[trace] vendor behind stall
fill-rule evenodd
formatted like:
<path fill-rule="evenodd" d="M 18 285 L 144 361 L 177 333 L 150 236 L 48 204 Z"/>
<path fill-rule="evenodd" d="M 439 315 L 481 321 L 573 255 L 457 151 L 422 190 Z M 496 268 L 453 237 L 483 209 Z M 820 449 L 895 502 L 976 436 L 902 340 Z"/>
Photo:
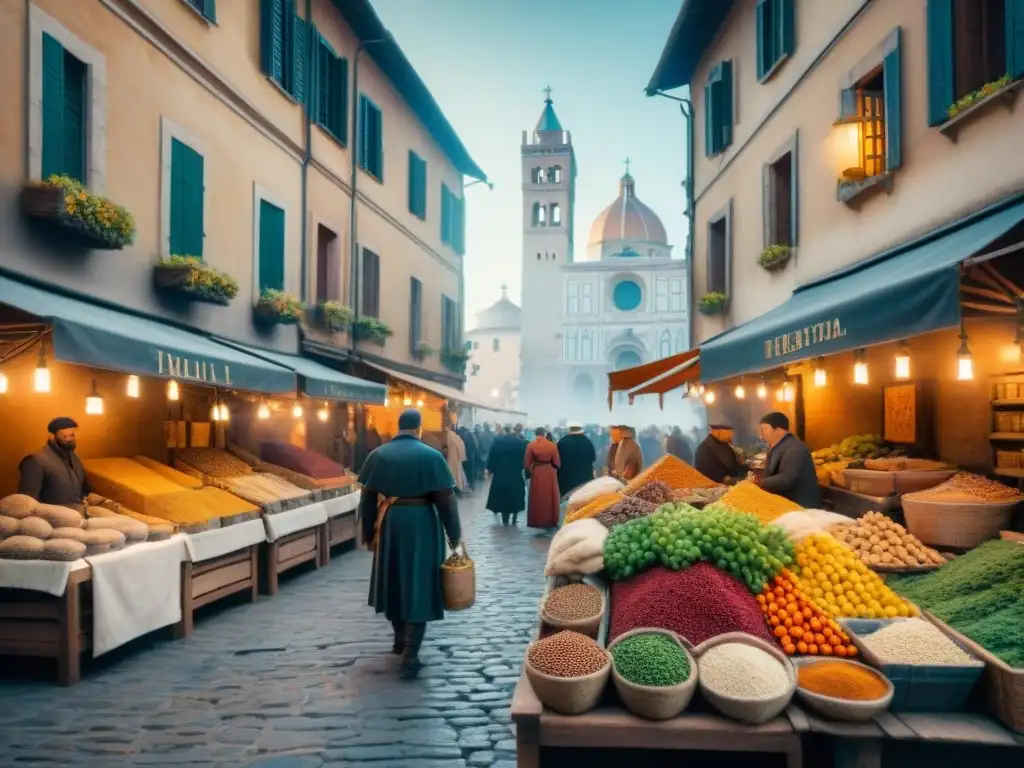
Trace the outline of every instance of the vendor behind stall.
<path fill-rule="evenodd" d="M 47 427 L 50 438 L 44 447 L 34 454 L 24 457 L 19 466 L 20 475 L 19 493 L 29 496 L 42 503 L 64 506 L 82 510 L 90 490 L 88 480 L 82 463 L 75 453 L 77 423 L 69 417 L 59 417 L 52 420 Z"/>
<path fill-rule="evenodd" d="M 806 445 L 789 431 L 789 418 L 780 412 L 772 412 L 762 417 L 759 427 L 760 436 L 769 446 L 763 478 L 759 482 L 763 489 L 789 499 L 805 508 L 819 509 L 822 503 L 820 487 L 817 480 L 812 456 Z"/>
<path fill-rule="evenodd" d="M 732 484 L 743 477 L 744 472 L 732 443 L 734 432 L 731 426 L 724 424 L 712 424 L 708 435 L 697 448 L 694 466 L 700 473 L 717 483 L 724 484 Z"/>

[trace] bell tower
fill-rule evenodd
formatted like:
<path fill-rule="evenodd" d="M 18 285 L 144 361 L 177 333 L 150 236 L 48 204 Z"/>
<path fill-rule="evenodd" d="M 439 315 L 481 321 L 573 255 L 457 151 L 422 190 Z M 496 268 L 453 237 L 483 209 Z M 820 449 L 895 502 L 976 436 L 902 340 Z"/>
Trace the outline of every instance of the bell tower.
<path fill-rule="evenodd" d="M 561 333 L 562 315 L 565 303 L 562 266 L 573 261 L 573 236 L 576 166 L 571 134 L 563 128 L 553 108 L 552 88 L 544 88 L 544 106 L 534 131 L 522 131 L 521 160 L 523 210 L 522 326 L 520 406 L 536 424 L 555 423 L 563 414 L 558 413 L 558 399 L 551 394 L 562 391 L 564 382 L 560 372 L 563 360 Z"/>

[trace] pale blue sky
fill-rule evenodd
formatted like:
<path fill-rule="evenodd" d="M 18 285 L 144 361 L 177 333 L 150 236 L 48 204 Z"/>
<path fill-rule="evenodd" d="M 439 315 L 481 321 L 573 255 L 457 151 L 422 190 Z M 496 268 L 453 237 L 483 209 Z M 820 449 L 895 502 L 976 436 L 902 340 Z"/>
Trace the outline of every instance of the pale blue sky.
<path fill-rule="evenodd" d="M 578 163 L 576 229 L 576 259 L 584 259 L 587 236 L 593 219 L 615 198 L 627 155 L 637 184 L 637 195 L 661 216 L 677 258 L 683 255 L 686 232 L 682 180 L 685 175 L 685 124 L 675 103 L 643 93 L 682 0 L 373 0 L 375 9 L 421 75 L 471 153 L 496 186 L 491 193 L 483 184 L 467 189 L 467 252 L 465 261 L 467 318 L 499 298 L 501 282 L 507 282 L 514 301 L 520 297 L 522 236 L 521 231 L 520 153 L 521 130 L 534 128 L 543 108 L 542 88 L 550 84 L 555 108 L 564 128 L 572 132 Z"/>

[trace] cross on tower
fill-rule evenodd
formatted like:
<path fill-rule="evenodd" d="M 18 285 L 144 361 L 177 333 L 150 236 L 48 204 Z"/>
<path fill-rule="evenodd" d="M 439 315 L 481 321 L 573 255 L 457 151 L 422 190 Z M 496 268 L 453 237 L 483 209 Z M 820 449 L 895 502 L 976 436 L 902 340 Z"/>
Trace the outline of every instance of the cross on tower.
<path fill-rule="evenodd" d="M 626 174 L 628 175 L 630 171 L 630 166 L 632 161 L 631 161 L 629 157 L 627 157 L 624 162 L 625 162 L 626 170 Z"/>
<path fill-rule="evenodd" d="M 542 91 L 545 93 L 546 101 L 549 102 L 551 101 L 551 94 L 553 90 L 550 86 L 546 86 Z"/>

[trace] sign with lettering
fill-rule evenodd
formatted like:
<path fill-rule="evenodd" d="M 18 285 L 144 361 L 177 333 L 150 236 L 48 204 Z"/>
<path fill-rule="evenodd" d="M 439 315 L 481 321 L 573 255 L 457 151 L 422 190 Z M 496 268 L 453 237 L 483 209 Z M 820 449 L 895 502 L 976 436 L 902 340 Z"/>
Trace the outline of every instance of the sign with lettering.
<path fill-rule="evenodd" d="M 223 386 L 232 386 L 230 367 L 226 363 L 210 360 L 191 359 L 157 349 L 157 374 L 165 377 L 187 381 L 194 381 Z"/>
<path fill-rule="evenodd" d="M 835 318 L 808 325 L 795 331 L 775 336 L 764 341 L 764 360 L 770 360 L 806 350 L 807 356 L 814 353 L 809 348 L 826 342 L 838 340 L 847 336 L 846 330 L 842 325 L 839 318 Z"/>

